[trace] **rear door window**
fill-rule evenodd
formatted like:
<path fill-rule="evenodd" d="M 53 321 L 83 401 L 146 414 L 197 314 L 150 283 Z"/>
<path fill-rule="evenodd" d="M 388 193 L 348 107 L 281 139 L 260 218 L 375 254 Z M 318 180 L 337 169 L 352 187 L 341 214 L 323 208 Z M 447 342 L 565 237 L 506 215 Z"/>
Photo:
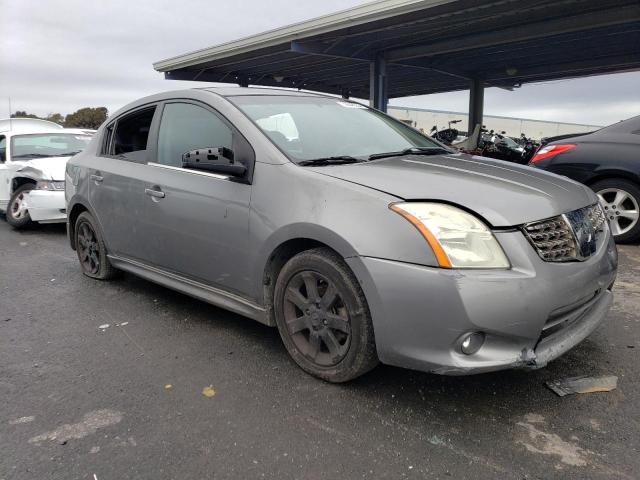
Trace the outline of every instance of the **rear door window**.
<path fill-rule="evenodd" d="M 170 166 L 181 167 L 183 154 L 192 150 L 210 147 L 222 147 L 233 148 L 233 131 L 222 119 L 212 112 L 197 105 L 186 103 L 169 103 L 164 106 L 158 136 L 158 142 L 157 163 Z"/>
<path fill-rule="evenodd" d="M 113 134 L 113 138 L 110 142 L 110 154 L 122 157 L 129 160 L 145 162 L 148 159 L 146 155 L 148 139 L 153 118 L 155 111 L 155 107 L 143 109 L 118 119 Z M 110 135 L 108 128 L 107 135 Z"/>

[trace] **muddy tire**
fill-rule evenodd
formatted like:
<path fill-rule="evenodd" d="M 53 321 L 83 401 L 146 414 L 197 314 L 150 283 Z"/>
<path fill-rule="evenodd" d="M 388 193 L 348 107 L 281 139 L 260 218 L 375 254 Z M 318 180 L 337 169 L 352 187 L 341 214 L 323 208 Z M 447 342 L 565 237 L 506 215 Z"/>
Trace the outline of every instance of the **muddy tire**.
<path fill-rule="evenodd" d="M 295 363 L 308 373 L 326 381 L 336 383 L 349 381 L 367 372 L 376 366 L 378 361 L 370 312 L 363 292 L 355 276 L 340 256 L 328 248 L 319 248 L 300 253 L 289 260 L 284 266 L 278 276 L 275 287 L 274 302 L 276 322 L 285 347 Z"/>

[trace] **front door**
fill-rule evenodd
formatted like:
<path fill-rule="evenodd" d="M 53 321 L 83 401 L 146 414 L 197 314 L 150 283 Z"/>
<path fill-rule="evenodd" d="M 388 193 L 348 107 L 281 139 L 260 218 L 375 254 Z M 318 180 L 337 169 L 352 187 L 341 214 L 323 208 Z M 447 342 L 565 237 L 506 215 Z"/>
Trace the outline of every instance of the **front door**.
<path fill-rule="evenodd" d="M 225 147 L 233 149 L 238 140 L 239 133 L 224 119 L 208 106 L 182 101 L 164 104 L 157 136 L 157 147 L 153 152 L 145 175 L 146 205 L 145 245 L 155 266 L 225 290 L 243 294 L 249 293 L 248 226 L 251 185 L 235 181 L 225 176 L 182 168 L 182 154 L 191 150 L 208 147 Z"/>

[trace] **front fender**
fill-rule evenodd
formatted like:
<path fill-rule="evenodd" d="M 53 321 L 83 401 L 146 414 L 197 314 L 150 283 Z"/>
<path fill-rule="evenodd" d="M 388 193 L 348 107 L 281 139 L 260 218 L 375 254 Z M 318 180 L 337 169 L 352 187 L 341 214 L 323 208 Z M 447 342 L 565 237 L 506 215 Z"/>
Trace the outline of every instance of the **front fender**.
<path fill-rule="evenodd" d="M 367 187 L 310 171 L 294 165 L 270 165 L 256 163 L 256 180 L 252 193 L 249 231 L 254 254 L 251 260 L 250 270 L 253 280 L 252 297 L 261 299 L 263 275 L 273 252 L 286 241 L 308 239 L 327 245 L 344 258 L 359 256 L 373 257 L 423 265 L 438 265 L 435 256 L 428 244 L 412 224 L 388 208 L 389 204 L 400 199 Z"/>

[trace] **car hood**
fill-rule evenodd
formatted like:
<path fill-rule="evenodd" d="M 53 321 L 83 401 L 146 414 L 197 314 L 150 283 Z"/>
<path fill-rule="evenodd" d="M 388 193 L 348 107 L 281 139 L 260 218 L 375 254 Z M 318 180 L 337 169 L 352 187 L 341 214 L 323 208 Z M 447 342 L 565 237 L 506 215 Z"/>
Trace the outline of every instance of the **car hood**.
<path fill-rule="evenodd" d="M 513 226 L 547 218 L 595 203 L 597 199 L 590 189 L 567 178 L 528 167 L 506 162 L 463 154 L 448 154 L 428 156 L 409 155 L 378 160 L 366 163 L 317 167 L 310 168 L 315 172 L 372 188 L 406 200 L 432 200 L 456 204 L 475 212 L 495 227 Z"/>
<path fill-rule="evenodd" d="M 41 179 L 46 180 L 56 180 L 60 181 L 65 179 L 65 172 L 66 164 L 70 157 L 66 156 L 64 157 L 53 157 L 39 158 L 21 161 L 14 161 L 13 163 L 18 167 L 17 172 L 27 174 L 28 176 L 37 180 Z"/>

